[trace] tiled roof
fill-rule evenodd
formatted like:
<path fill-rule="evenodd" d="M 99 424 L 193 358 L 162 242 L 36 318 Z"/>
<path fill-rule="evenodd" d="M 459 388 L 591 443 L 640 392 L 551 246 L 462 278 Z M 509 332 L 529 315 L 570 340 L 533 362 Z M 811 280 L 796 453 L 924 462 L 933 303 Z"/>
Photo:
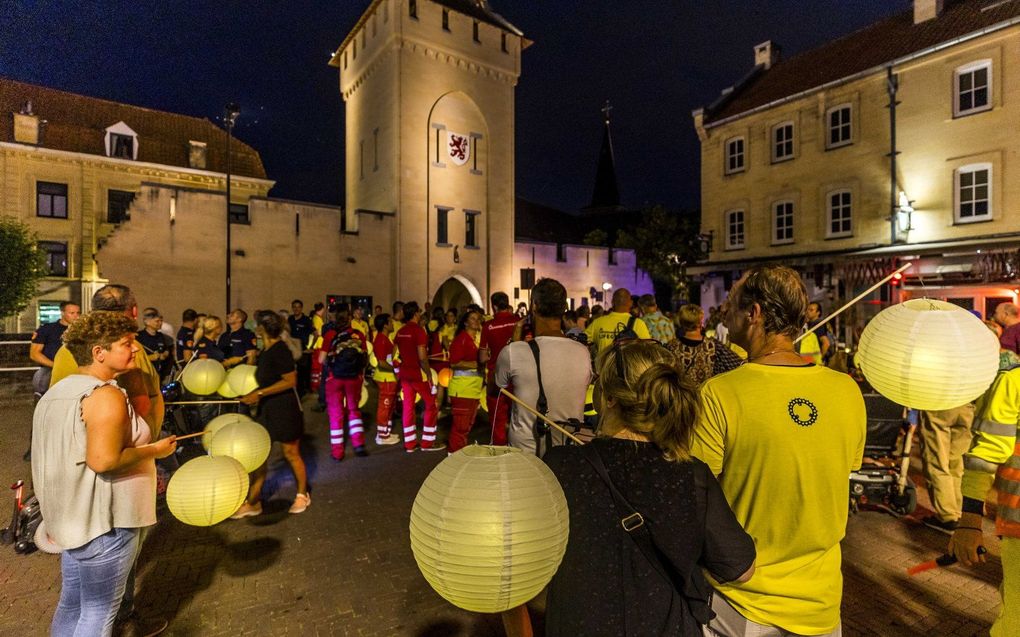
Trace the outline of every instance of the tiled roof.
<path fill-rule="evenodd" d="M 208 144 L 206 170 L 225 173 L 225 158 L 226 132 L 207 119 L 160 111 L 62 91 L 0 77 L 0 142 L 14 142 L 12 114 L 20 112 L 26 102 L 31 101 L 33 113 L 46 122 L 41 132 L 40 147 L 105 156 L 105 132 L 108 127 L 122 121 L 138 135 L 137 161 L 180 167 L 189 167 L 189 140 Z M 253 148 L 235 138 L 231 144 L 232 174 L 265 179 L 266 175 L 260 156 Z"/>
<path fill-rule="evenodd" d="M 601 209 L 586 209 L 579 214 L 573 214 L 518 197 L 515 201 L 515 236 L 517 240 L 583 245 L 585 237 L 593 230 L 598 229 L 603 230 L 607 236 L 607 246 L 615 243 L 617 233 L 622 229 L 629 229 L 641 221 L 641 212 L 620 207 Z"/>
<path fill-rule="evenodd" d="M 939 17 L 914 25 L 912 8 L 817 48 L 778 62 L 769 69 L 753 74 L 705 112 L 705 124 L 736 116 L 773 102 L 883 65 L 1020 16 L 1020 0 L 946 0 L 945 8 Z"/>

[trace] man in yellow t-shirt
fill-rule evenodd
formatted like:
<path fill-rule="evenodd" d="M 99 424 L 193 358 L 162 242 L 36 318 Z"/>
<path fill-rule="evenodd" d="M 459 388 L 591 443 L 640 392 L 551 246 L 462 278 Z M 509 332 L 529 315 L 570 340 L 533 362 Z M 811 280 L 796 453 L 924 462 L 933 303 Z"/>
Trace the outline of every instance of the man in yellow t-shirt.
<path fill-rule="evenodd" d="M 650 339 L 651 335 L 644 321 L 633 316 L 630 312 L 633 305 L 633 300 L 629 291 L 625 288 L 619 288 L 613 293 L 612 302 L 612 310 L 589 323 L 585 330 L 588 339 L 588 343 L 594 345 L 597 353 L 612 345 L 617 335 L 629 327 L 640 339 Z"/>
<path fill-rule="evenodd" d="M 726 498 L 742 526 L 755 540 L 758 556 L 755 574 L 747 583 L 713 583 L 718 592 L 712 604 L 717 616 L 709 625 L 710 635 L 745 635 L 761 626 L 777 628 L 796 635 L 839 635 L 842 586 L 840 542 L 845 534 L 848 510 L 848 475 L 861 464 L 866 432 L 866 415 L 861 392 L 851 377 L 801 359 L 792 345 L 803 323 L 808 298 L 799 274 L 784 266 L 764 265 L 750 270 L 732 289 L 724 311 L 730 339 L 748 351 L 748 364 L 708 380 L 701 390 L 703 410 L 692 439 L 692 455 L 706 462 L 719 479 Z"/>
<path fill-rule="evenodd" d="M 142 348 L 135 355 L 135 368 L 119 375 L 115 381 L 127 394 L 131 405 L 150 427 L 152 440 L 156 440 L 159 436 L 164 416 L 164 406 L 161 391 L 159 374 Z M 115 311 L 120 312 L 137 321 L 138 312 L 137 303 L 133 294 L 125 285 L 109 284 L 96 291 L 92 299 L 92 311 Z M 78 373 L 78 366 L 69 350 L 62 345 L 55 357 L 50 383 L 51 387 L 65 377 Z"/>

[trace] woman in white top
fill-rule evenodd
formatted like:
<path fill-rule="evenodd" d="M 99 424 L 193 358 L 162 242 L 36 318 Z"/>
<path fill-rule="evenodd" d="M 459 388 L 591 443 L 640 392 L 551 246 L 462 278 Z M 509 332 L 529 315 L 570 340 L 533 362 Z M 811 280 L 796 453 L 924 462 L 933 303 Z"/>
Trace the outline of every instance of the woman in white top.
<path fill-rule="evenodd" d="M 110 635 L 139 541 L 140 528 L 155 524 L 155 459 L 169 456 L 176 448 L 174 436 L 150 444 L 151 433 L 145 421 L 136 414 L 114 377 L 134 367 L 136 323 L 120 312 L 97 311 L 83 316 L 68 328 L 62 339 L 79 366 L 78 372 L 54 384 L 38 404 L 34 416 L 32 474 L 47 536 L 63 549 L 61 558 L 62 590 L 51 626 L 51 635 Z"/>

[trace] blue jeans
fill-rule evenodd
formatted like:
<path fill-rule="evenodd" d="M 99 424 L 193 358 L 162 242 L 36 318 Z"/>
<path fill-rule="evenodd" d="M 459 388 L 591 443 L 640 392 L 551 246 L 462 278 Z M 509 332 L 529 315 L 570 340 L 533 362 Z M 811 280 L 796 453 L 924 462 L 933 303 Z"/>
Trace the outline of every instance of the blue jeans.
<path fill-rule="evenodd" d="M 63 551 L 61 558 L 62 587 L 57 609 L 51 624 L 51 636 L 56 637 L 109 637 L 112 633 L 115 618 L 138 547 L 140 529 L 116 528 L 80 547 Z"/>

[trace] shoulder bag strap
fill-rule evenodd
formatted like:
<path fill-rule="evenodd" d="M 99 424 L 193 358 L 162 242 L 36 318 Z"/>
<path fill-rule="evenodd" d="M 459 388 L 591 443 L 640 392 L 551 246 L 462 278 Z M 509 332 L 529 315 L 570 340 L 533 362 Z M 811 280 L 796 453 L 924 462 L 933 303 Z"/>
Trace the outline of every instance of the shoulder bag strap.
<path fill-rule="evenodd" d="M 536 410 L 544 416 L 548 414 L 549 410 L 547 399 L 542 381 L 539 347 L 535 339 L 527 341 L 535 360 L 537 383 L 538 381 L 539 394 L 536 406 Z M 548 450 L 552 445 L 552 437 L 550 429 L 548 425 L 540 419 L 536 417 L 533 429 L 533 433 L 536 443 L 536 455 L 540 457 L 543 455 L 542 448 L 543 440 Z"/>

